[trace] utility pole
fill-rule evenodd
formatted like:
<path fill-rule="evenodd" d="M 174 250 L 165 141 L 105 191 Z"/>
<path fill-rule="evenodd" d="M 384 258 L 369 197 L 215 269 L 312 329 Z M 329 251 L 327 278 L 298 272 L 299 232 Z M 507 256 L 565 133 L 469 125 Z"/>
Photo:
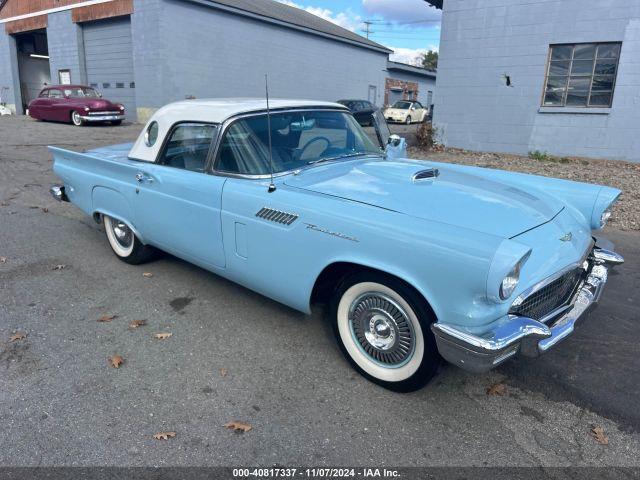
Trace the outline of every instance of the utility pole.
<path fill-rule="evenodd" d="M 374 32 L 370 30 L 372 23 L 371 21 L 364 21 L 365 27 L 362 31 L 365 32 L 367 40 L 368 39 L 369 39 L 370 34 L 373 34 Z"/>

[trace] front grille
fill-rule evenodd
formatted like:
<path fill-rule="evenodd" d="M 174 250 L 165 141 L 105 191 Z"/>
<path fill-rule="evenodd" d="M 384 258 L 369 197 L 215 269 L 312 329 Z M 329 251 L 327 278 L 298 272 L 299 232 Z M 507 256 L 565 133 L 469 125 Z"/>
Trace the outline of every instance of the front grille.
<path fill-rule="evenodd" d="M 573 296 L 581 280 L 584 273 L 584 269 L 577 269 L 571 271 L 556 279 L 525 298 L 519 305 L 512 307 L 510 313 L 516 315 L 527 317 L 536 320 L 542 319 L 549 314 L 568 303 Z"/>

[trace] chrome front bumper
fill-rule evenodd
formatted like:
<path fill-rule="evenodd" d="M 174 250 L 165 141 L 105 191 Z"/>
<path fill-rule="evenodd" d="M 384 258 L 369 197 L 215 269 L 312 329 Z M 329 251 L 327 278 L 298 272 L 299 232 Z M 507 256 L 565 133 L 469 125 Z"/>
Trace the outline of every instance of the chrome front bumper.
<path fill-rule="evenodd" d="M 572 333 L 577 320 L 598 302 L 608 278 L 608 269 L 625 261 L 621 255 L 611 251 L 595 248 L 593 252 L 589 273 L 581 284 L 568 307 L 550 325 L 525 317 L 509 315 L 495 329 L 480 336 L 475 335 L 445 324 L 435 323 L 431 327 L 436 339 L 439 352 L 446 360 L 466 370 L 474 372 L 486 372 L 519 353 L 528 357 L 537 357 L 552 348 Z"/>
<path fill-rule="evenodd" d="M 86 122 L 93 122 L 114 121 L 121 121 L 125 119 L 125 114 L 109 114 L 101 115 L 95 114 L 97 115 L 88 115 L 79 117 Z"/>

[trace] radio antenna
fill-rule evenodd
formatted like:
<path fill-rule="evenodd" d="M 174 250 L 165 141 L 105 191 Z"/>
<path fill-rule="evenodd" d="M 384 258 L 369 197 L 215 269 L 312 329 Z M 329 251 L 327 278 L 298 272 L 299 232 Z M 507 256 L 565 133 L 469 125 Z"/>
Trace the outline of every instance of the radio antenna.
<path fill-rule="evenodd" d="M 268 133 L 269 164 L 270 170 L 270 184 L 268 188 L 268 192 L 271 193 L 275 191 L 276 187 L 274 183 L 274 170 L 272 152 L 272 145 L 271 122 L 271 118 L 269 102 L 269 97 L 268 76 L 269 75 L 265 74 L 265 86 L 266 94 Z"/>

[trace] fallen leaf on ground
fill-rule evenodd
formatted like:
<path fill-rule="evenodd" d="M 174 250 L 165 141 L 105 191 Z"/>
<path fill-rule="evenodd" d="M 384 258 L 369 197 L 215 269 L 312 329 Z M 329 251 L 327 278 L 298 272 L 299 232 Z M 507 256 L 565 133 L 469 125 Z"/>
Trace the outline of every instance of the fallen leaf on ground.
<path fill-rule="evenodd" d="M 115 355 L 113 356 L 108 358 L 108 360 L 112 367 L 117 369 L 118 368 L 123 364 L 124 360 L 120 355 Z"/>
<path fill-rule="evenodd" d="M 117 315 L 103 315 L 96 321 L 101 323 L 110 322 L 114 319 L 117 318 Z"/>
<path fill-rule="evenodd" d="M 178 434 L 175 432 L 161 432 L 153 435 L 153 438 L 157 440 L 167 440 L 176 436 Z"/>
<path fill-rule="evenodd" d="M 2 264 L 6 263 L 7 259 L 7 258 L 3 256 L 1 257 L 0 258 L 0 263 L 4 263 Z"/>
<path fill-rule="evenodd" d="M 496 383 L 486 389 L 486 393 L 487 395 L 496 396 L 502 396 L 506 394 L 507 392 L 507 388 L 505 384 L 501 383 Z"/>
<path fill-rule="evenodd" d="M 17 332 L 10 337 L 10 342 L 12 342 L 22 340 L 26 338 L 26 333 L 21 332 Z"/>
<path fill-rule="evenodd" d="M 143 272 L 143 277 L 149 278 L 153 277 L 153 273 L 149 272 L 145 272 L 144 274 Z"/>
<path fill-rule="evenodd" d="M 49 209 L 45 207 L 42 208 L 43 213 L 48 213 Z"/>
<path fill-rule="evenodd" d="M 591 430 L 591 434 L 598 443 L 602 445 L 606 445 L 610 442 L 609 441 L 608 437 L 604 434 L 604 431 L 603 427 L 594 425 Z"/>
<path fill-rule="evenodd" d="M 157 339 L 163 340 L 167 339 L 172 336 L 172 333 L 164 332 L 162 333 L 158 333 L 153 336 Z"/>
<path fill-rule="evenodd" d="M 225 368 L 221 368 L 220 370 L 220 374 L 222 377 L 226 377 L 228 373 L 228 370 Z"/>
<path fill-rule="evenodd" d="M 232 421 L 225 424 L 224 427 L 236 431 L 234 432 L 244 433 L 250 431 L 253 427 L 249 424 L 244 422 L 236 421 Z"/>
<path fill-rule="evenodd" d="M 129 327 L 131 329 L 135 329 L 139 327 L 147 325 L 147 321 L 145 320 L 134 320 L 130 322 Z"/>
<path fill-rule="evenodd" d="M 66 265 L 62 264 L 58 265 L 57 265 L 52 268 L 52 270 L 62 270 L 66 268 Z"/>

